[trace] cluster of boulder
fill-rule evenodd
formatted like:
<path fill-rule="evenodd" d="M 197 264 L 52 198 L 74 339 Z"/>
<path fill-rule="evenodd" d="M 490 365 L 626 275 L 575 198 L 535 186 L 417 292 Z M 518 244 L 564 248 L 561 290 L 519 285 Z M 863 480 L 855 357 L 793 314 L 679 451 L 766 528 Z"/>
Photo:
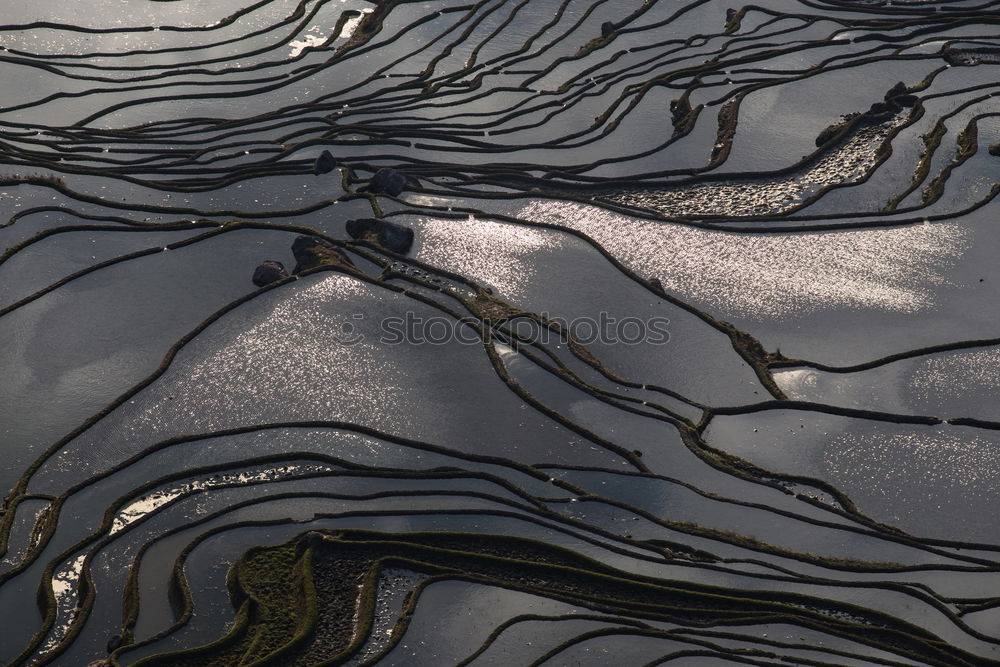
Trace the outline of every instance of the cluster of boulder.
<path fill-rule="evenodd" d="M 816 138 L 815 143 L 817 147 L 823 146 L 839 135 L 846 127 L 861 124 L 875 124 L 883 122 L 891 118 L 905 107 L 913 107 L 918 99 L 902 81 L 893 85 L 885 94 L 883 101 L 873 103 L 865 113 L 854 113 L 843 116 L 842 120 L 825 128 Z"/>
<path fill-rule="evenodd" d="M 399 255 L 405 255 L 410 251 L 414 238 L 413 229 L 378 218 L 361 218 L 347 221 L 345 230 L 353 239 L 367 242 Z M 323 265 L 336 265 L 355 271 L 359 270 L 343 250 L 321 238 L 303 235 L 296 238 L 292 245 L 292 251 L 296 261 L 292 274 L 296 275 L 304 271 Z M 419 181 L 414 177 L 392 168 L 380 168 L 366 185 L 358 191 L 396 196 L 411 185 L 419 186 Z M 267 260 L 256 267 L 251 278 L 255 285 L 262 287 L 287 278 L 291 275 L 281 261 Z M 331 172 L 337 167 L 337 160 L 329 150 L 324 150 L 316 159 L 313 165 L 313 173 L 319 175 Z"/>
<path fill-rule="evenodd" d="M 388 221 L 374 218 L 350 219 L 346 224 L 347 232 L 354 239 L 368 242 L 397 254 L 404 255 L 411 249 L 414 238 L 413 229 Z M 291 249 L 296 262 L 292 271 L 293 275 L 324 265 L 335 265 L 354 271 L 358 270 L 345 251 L 326 240 L 315 236 L 301 235 L 294 240 Z M 251 278 L 255 285 L 262 287 L 289 277 L 289 273 L 281 261 L 267 260 L 256 267 Z"/>
<path fill-rule="evenodd" d="M 393 196 L 397 196 L 403 192 L 407 186 L 420 186 L 419 180 L 414 177 L 394 168 L 379 168 L 367 184 L 357 191 L 375 194 L 387 194 Z M 313 174 L 320 175 L 328 173 L 334 170 L 338 164 L 336 159 L 329 150 L 324 150 L 315 160 L 313 166 Z"/>
<path fill-rule="evenodd" d="M 900 111 L 903 107 L 913 107 L 917 101 L 917 97 L 911 93 L 908 87 L 901 81 L 893 85 L 886 93 L 883 101 L 874 103 L 864 115 L 875 116 L 882 114 L 894 115 Z"/>

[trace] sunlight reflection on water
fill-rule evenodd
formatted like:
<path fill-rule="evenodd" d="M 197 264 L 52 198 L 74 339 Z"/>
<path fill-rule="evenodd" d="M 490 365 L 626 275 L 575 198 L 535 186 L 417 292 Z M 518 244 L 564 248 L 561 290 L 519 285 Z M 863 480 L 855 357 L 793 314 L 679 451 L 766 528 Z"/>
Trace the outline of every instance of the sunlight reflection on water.
<path fill-rule="evenodd" d="M 932 357 L 927 359 L 916 369 L 912 381 L 915 392 L 921 400 L 928 400 L 942 396 L 962 396 L 972 388 L 995 393 L 1000 384 L 1000 349 L 987 349 L 976 352 L 944 357 Z"/>
<path fill-rule="evenodd" d="M 977 535 L 992 540 L 994 531 L 998 488 L 996 471 L 1000 469 L 1000 450 L 995 439 L 959 428 L 943 426 L 932 431 L 884 433 L 843 433 L 825 448 L 823 459 L 832 481 L 849 494 L 862 508 L 882 506 L 877 514 L 906 530 L 919 534 L 954 538 L 959 535 Z"/>
<path fill-rule="evenodd" d="M 155 401 L 138 419 L 133 429 L 144 430 L 154 423 L 162 429 L 177 419 L 188 422 L 192 428 L 208 430 L 219 427 L 234 415 L 256 410 L 266 411 L 274 420 L 292 413 L 313 419 L 322 414 L 349 415 L 359 410 L 371 411 L 376 404 L 390 415 L 399 403 L 398 392 L 393 391 L 403 370 L 393 368 L 389 360 L 376 356 L 377 346 L 369 340 L 360 340 L 349 345 L 343 343 L 348 332 L 342 327 L 351 325 L 350 304 L 357 299 L 383 304 L 388 297 L 349 277 L 334 274 L 278 301 L 272 311 L 219 349 L 193 364 L 189 370 L 172 376 L 174 382 L 165 388 L 169 400 Z M 257 402 L 247 406 L 243 389 L 248 384 L 253 387 Z M 361 383 L 367 377 L 373 384 Z"/>
<path fill-rule="evenodd" d="M 470 218 L 466 221 L 457 222 L 435 219 L 423 219 L 418 223 L 422 230 L 419 236 L 421 240 L 417 259 L 446 266 L 451 270 L 484 282 L 508 296 L 514 298 L 523 296 L 545 254 L 559 249 L 563 244 L 561 236 L 531 228 Z M 461 232 L 456 234 L 456 228 L 460 225 Z"/>
<path fill-rule="evenodd" d="M 534 201 L 517 214 L 529 220 L 560 225 L 586 233 L 628 267 L 641 274 L 658 278 L 667 290 L 705 302 L 721 312 L 762 321 L 769 318 L 791 318 L 798 314 L 843 307 L 868 308 L 896 312 L 914 312 L 936 305 L 935 288 L 951 284 L 945 274 L 971 244 L 966 230 L 956 223 L 929 224 L 895 228 L 790 234 L 735 234 L 638 219 L 593 206 L 574 203 Z"/>

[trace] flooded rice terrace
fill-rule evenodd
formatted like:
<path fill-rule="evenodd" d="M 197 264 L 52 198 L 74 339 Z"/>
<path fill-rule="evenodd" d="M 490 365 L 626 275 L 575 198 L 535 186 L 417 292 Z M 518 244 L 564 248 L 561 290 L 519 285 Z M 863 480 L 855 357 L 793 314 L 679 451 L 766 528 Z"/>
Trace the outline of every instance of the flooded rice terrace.
<path fill-rule="evenodd" d="M 14 665 L 773 665 L 1000 665 L 1000 227 L 1000 3 L 974 0 L 767 0 L 747 6 L 712 0 L 274 0 L 38 1 L 5 4 L 0 39 L 0 422 L 1 466 L 0 663 Z"/>

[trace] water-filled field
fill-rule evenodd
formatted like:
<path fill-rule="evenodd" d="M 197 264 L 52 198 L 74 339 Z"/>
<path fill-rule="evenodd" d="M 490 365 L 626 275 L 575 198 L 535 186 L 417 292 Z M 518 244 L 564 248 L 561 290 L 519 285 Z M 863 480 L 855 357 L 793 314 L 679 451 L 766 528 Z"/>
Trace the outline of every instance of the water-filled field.
<path fill-rule="evenodd" d="M 0 42 L 0 472 L 0 663 L 15 665 L 780 665 L 1000 665 L 1000 228 L 1000 3 L 971 0 L 772 0 L 741 6 L 713 0 L 179 0 L 35 2 L 5 6 Z"/>

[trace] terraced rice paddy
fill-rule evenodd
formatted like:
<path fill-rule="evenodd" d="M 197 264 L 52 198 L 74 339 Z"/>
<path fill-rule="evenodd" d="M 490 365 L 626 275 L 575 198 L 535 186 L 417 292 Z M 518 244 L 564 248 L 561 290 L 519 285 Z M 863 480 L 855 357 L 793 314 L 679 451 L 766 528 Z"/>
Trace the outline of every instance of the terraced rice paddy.
<path fill-rule="evenodd" d="M 1000 311 L 996 196 L 1000 190 L 1000 4 L 973 0 L 770 0 L 754 5 L 656 0 L 304 0 L 35 3 L 5 6 L 0 48 L 0 449 L 1 453 L 0 663 L 14 665 L 940 665 L 1000 665 Z"/>

